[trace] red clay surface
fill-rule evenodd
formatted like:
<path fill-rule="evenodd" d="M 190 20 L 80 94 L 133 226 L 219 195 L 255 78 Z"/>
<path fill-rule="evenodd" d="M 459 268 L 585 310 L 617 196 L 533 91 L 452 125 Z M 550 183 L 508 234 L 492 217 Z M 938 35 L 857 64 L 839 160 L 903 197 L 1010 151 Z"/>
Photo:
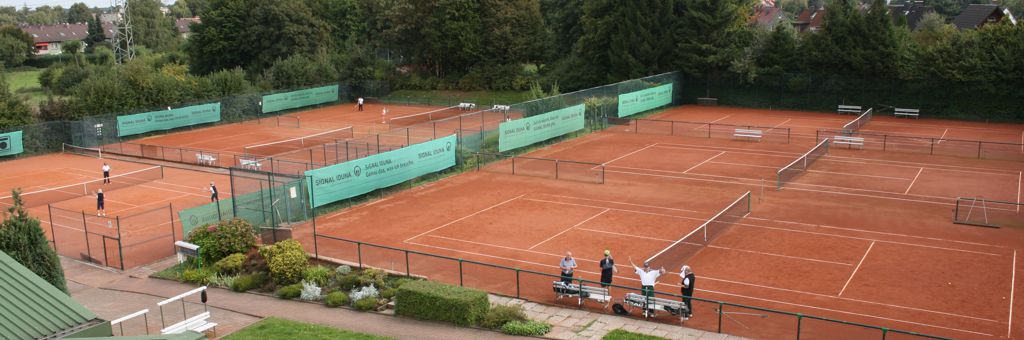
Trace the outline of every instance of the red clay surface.
<path fill-rule="evenodd" d="M 597 263 L 604 249 L 611 249 L 619 267 L 616 284 L 639 285 L 627 259 L 641 262 L 690 232 L 746 191 L 753 192 L 752 213 L 720 234 L 710 245 L 685 262 L 696 270 L 698 297 L 950 337 L 979 339 L 1024 337 L 1021 302 L 1012 293 L 1024 287 L 1016 278 L 1017 252 L 1024 243 L 1024 230 L 982 228 L 951 223 L 951 211 L 957 195 L 1020 202 L 1022 162 L 837 148 L 779 190 L 775 190 L 775 172 L 812 147 L 816 128 L 838 128 L 855 117 L 820 113 L 769 111 L 729 108 L 685 107 L 657 115 L 653 118 L 791 127 L 798 138 L 787 144 L 601 132 L 533 152 L 529 156 L 605 164 L 605 184 L 497 174 L 487 169 L 508 166 L 499 161 L 483 171 L 461 175 L 318 218 L 317 229 L 322 234 L 554 274 L 565 251 L 573 251 L 580 265 L 576 276 L 597 281 Z M 542 302 L 575 305 L 575 301 L 556 301 L 550 287 L 551 278 L 521 273 L 519 287 L 513 271 L 464 264 L 463 284 Z M 741 308 L 724 307 L 723 332 L 757 338 L 794 338 L 796 318 Z M 412 254 L 406 264 L 402 253 L 362 246 L 362 262 L 403 272 L 407 264 L 414 273 L 458 284 L 458 263 Z M 907 131 L 935 126 L 978 137 L 1020 134 L 1023 127 L 923 120 L 876 119 L 863 128 L 907 126 Z M 838 339 L 881 338 L 880 331 L 805 319 L 801 338 Z M 317 245 L 320 255 L 357 262 L 355 245 L 320 238 Z M 718 305 L 696 302 L 696 316 L 683 325 L 716 331 Z M 659 282 L 658 291 L 679 294 L 678 266 Z M 593 169 L 577 169 L 560 176 L 581 178 Z M 626 293 L 613 288 L 613 294 L 618 300 Z M 889 333 L 889 338 L 911 338 Z M 679 319 L 661 317 L 667 323 Z"/>
<path fill-rule="evenodd" d="M 96 201 L 91 185 L 89 195 L 52 202 L 50 197 L 27 195 L 25 201 L 31 214 L 40 220 L 43 229 L 52 241 L 55 237 L 58 254 L 120 269 L 123 259 L 124 269 L 146 264 L 174 254 L 172 241 L 182 239 L 178 211 L 209 202 L 208 184 L 212 181 L 218 184 L 223 199 L 231 196 L 228 176 L 164 167 L 163 179 L 143 182 L 133 182 L 132 186 L 105 190 L 105 216 L 97 216 Z M 0 179 L 0 187 L 6 192 L 19 187 L 28 192 L 99 180 L 102 176 L 100 169 L 104 161 L 110 165 L 112 176 L 152 167 L 153 165 L 65 154 L 52 154 L 42 156 L 22 158 L 4 163 L 6 169 Z M 77 193 L 84 191 L 80 185 L 63 189 Z M 118 254 L 118 238 L 124 253 Z M 120 236 L 117 228 L 120 223 Z M 172 238 L 172 230 L 176 231 Z"/>

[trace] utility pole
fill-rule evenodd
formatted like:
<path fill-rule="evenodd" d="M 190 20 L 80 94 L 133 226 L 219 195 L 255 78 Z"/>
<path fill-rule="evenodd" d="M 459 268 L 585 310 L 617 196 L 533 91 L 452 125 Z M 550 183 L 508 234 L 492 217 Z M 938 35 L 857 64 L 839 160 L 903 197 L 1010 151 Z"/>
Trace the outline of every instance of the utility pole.
<path fill-rule="evenodd" d="M 121 64 L 134 58 L 134 49 L 132 29 L 130 17 L 128 9 L 128 0 L 113 0 L 113 8 L 117 13 L 117 19 L 115 23 L 114 42 L 115 63 Z"/>

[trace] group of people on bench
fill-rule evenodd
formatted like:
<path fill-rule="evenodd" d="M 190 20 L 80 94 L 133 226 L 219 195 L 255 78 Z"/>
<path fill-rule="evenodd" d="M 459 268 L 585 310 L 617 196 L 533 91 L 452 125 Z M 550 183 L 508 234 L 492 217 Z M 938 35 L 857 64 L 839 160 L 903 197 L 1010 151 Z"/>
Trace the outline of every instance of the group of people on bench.
<path fill-rule="evenodd" d="M 654 288 L 658 278 L 667 273 L 664 267 L 654 270 L 648 261 L 644 261 L 642 268 L 635 265 L 630 256 L 629 261 L 634 268 L 641 281 L 641 291 L 643 295 L 650 298 L 654 298 Z M 681 316 L 682 321 L 688 320 L 692 315 L 692 308 L 691 299 L 694 293 L 695 279 L 694 271 L 687 265 L 683 265 L 680 269 L 681 288 L 682 302 L 687 306 L 686 310 Z M 598 262 L 601 270 L 601 276 L 600 280 L 602 287 L 610 287 L 614 274 L 619 273 L 609 250 L 605 250 L 603 259 Z M 567 285 L 571 284 L 577 264 L 571 252 L 566 252 L 566 256 L 561 259 L 559 266 L 561 270 L 561 281 Z"/>

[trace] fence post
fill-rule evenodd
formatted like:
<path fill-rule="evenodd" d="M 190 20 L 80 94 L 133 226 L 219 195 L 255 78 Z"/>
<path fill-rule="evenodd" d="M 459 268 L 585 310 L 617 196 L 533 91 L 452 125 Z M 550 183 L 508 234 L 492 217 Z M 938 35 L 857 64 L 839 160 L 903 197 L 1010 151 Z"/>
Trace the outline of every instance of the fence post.
<path fill-rule="evenodd" d="M 978 141 L 978 153 L 977 155 L 978 159 L 981 159 L 982 153 L 981 154 L 982 148 L 982 142 L 980 141 Z"/>
<path fill-rule="evenodd" d="M 516 267 L 515 271 L 516 275 L 516 298 L 519 299 L 520 297 L 520 286 L 521 288 L 520 279 L 520 269 Z"/>
<path fill-rule="evenodd" d="M 88 231 L 87 227 L 88 228 L 87 224 L 84 209 L 82 212 L 82 217 L 83 227 L 86 244 L 87 251 L 87 255 L 89 258 L 91 262 L 92 259 L 91 252 L 91 248 L 89 242 Z"/>
<path fill-rule="evenodd" d="M 407 250 L 405 250 L 405 258 L 407 274 L 407 277 L 411 277 L 410 263 L 409 260 L 409 251 Z"/>
<path fill-rule="evenodd" d="M 460 258 L 458 261 L 459 265 L 459 272 L 460 286 L 464 286 L 463 273 L 463 259 Z"/>
<path fill-rule="evenodd" d="M 718 310 L 718 326 L 717 333 L 721 334 L 722 332 L 722 324 L 723 308 L 723 304 L 722 302 L 718 302 L 719 307 Z"/>
<path fill-rule="evenodd" d="M 103 264 L 108 267 L 110 267 L 108 260 L 108 256 L 106 244 L 106 239 L 110 238 L 109 237 L 105 235 L 101 235 L 101 242 L 103 246 L 103 253 L 104 257 L 103 260 Z"/>
<path fill-rule="evenodd" d="M 407 139 L 406 146 L 411 145 L 411 139 L 410 132 L 410 128 L 406 127 L 408 128 L 405 129 L 407 134 Z"/>
<path fill-rule="evenodd" d="M 57 252 L 56 240 L 55 235 L 55 230 L 52 215 L 53 217 L 52 210 L 52 205 L 47 203 L 49 216 L 50 218 L 51 234 L 51 238 L 53 243 L 54 251 Z"/>
<path fill-rule="evenodd" d="M 674 136 L 675 126 L 675 121 L 671 121 L 670 126 L 670 136 Z"/>
<path fill-rule="evenodd" d="M 380 148 L 380 134 L 377 134 L 376 137 L 377 150 L 377 154 L 379 154 L 381 153 Z"/>
<path fill-rule="evenodd" d="M 887 336 L 888 330 L 888 328 L 884 327 L 881 328 L 882 332 L 882 340 L 885 340 Z"/>
<path fill-rule="evenodd" d="M 559 179 L 559 162 L 556 158 L 555 163 L 555 179 Z"/>
<path fill-rule="evenodd" d="M 710 123 L 706 125 L 708 126 L 707 134 L 708 137 L 710 140 L 712 132 L 711 125 Z"/>
<path fill-rule="evenodd" d="M 363 267 L 362 263 L 361 244 L 363 243 L 359 242 L 355 242 L 357 243 L 357 249 L 358 265 L 361 270 Z"/>
<path fill-rule="evenodd" d="M 797 340 L 800 340 L 800 331 L 804 324 L 804 314 L 798 312 L 797 315 Z"/>
<path fill-rule="evenodd" d="M 515 172 L 515 161 L 516 157 L 514 156 L 512 156 L 512 173 L 514 176 Z"/>
<path fill-rule="evenodd" d="M 172 248 L 173 246 L 173 242 L 177 242 L 176 238 L 174 222 L 173 203 L 170 203 L 169 206 L 170 224 L 171 228 L 172 244 Z M 183 232 L 183 241 L 185 237 L 185 236 Z M 219 206 L 219 201 L 218 203 L 218 208 Z"/>
<path fill-rule="evenodd" d="M 116 217 L 117 226 L 118 248 L 120 260 L 120 268 L 122 271 L 125 269 L 124 260 L 123 248 L 122 244 L 121 235 L 120 220 L 120 216 Z"/>
<path fill-rule="evenodd" d="M 930 149 L 930 155 L 933 155 L 934 153 L 935 138 L 931 138 Z"/>
<path fill-rule="evenodd" d="M 437 129 L 436 125 L 436 121 L 432 123 L 433 129 L 432 127 L 433 138 L 431 139 L 437 139 L 437 133 L 436 129 Z"/>

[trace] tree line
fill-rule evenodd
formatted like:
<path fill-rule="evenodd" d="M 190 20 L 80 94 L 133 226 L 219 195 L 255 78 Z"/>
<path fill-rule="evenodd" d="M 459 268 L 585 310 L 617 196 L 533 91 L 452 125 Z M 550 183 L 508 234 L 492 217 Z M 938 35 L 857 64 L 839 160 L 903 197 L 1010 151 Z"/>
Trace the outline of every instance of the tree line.
<path fill-rule="evenodd" d="M 139 59 L 114 67 L 110 48 L 96 48 L 48 67 L 39 81 L 52 97 L 41 104 L 34 119 L 62 119 L 175 105 L 249 92 L 298 87 L 338 81 L 385 80 L 395 89 L 452 90 L 526 90 L 543 86 L 574 90 L 669 71 L 681 71 L 687 93 L 733 96 L 740 105 L 782 105 L 762 97 L 792 96 L 790 107 L 820 109 L 852 96 L 867 103 L 931 100 L 950 110 L 968 108 L 979 93 L 997 98 L 978 112 L 992 111 L 1001 119 L 1021 119 L 1012 112 L 1016 95 L 1005 95 L 1024 78 L 1024 27 L 1006 21 L 976 30 L 957 30 L 941 9 L 944 5 L 957 12 L 973 0 L 930 0 L 936 11 L 927 15 L 913 30 L 901 19 L 890 14 L 884 0 L 785 0 L 779 4 L 789 12 L 825 5 L 828 12 L 822 28 L 815 32 L 797 32 L 786 20 L 769 29 L 749 24 L 756 4 L 754 0 L 414 0 L 180 0 L 172 6 L 181 15 L 201 14 L 201 23 L 192 25 L 189 38 L 181 39 L 172 28 L 172 16 L 161 14 L 158 0 L 130 0 Z"/>

